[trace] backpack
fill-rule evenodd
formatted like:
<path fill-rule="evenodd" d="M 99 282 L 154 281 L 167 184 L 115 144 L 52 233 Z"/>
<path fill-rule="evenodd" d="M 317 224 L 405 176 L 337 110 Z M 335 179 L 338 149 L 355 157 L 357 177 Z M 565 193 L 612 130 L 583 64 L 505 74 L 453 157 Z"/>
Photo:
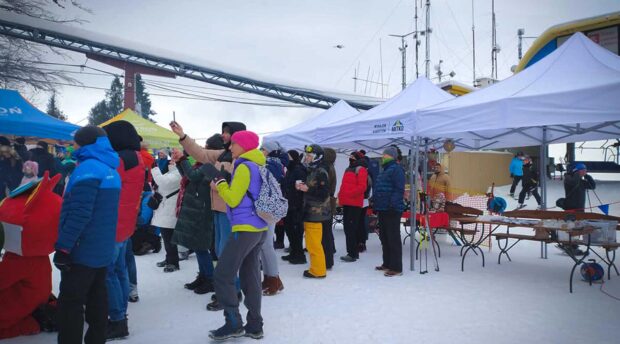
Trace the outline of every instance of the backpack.
<path fill-rule="evenodd" d="M 264 166 L 258 166 L 261 179 L 261 184 L 258 198 L 254 199 L 248 189 L 247 194 L 250 199 L 251 199 L 257 212 L 257 215 L 270 224 L 275 223 L 286 216 L 288 209 L 288 201 L 282 194 L 280 186 L 273 174 Z"/>
<path fill-rule="evenodd" d="M 372 179 L 369 172 L 367 167 L 367 187 L 364 193 L 364 198 L 367 199 L 370 197 L 370 193 L 372 188 Z M 355 169 L 355 174 L 357 175 L 359 171 L 360 168 L 363 168 L 363 166 L 357 166 Z"/>

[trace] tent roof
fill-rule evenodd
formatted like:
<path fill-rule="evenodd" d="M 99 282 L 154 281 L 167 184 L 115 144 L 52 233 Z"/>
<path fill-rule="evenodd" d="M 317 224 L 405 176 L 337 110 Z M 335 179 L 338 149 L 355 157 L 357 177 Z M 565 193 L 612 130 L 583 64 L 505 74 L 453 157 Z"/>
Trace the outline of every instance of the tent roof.
<path fill-rule="evenodd" d="M 314 129 L 328 125 L 356 115 L 360 112 L 352 107 L 344 100 L 341 100 L 322 113 L 294 126 L 273 134 L 265 136 L 263 140 L 267 142 L 272 141 L 278 141 L 280 145 L 287 149 L 300 149 L 308 144 L 315 143 L 316 139 L 314 135 Z"/>
<path fill-rule="evenodd" d="M 149 144 L 151 148 L 179 147 L 178 136 L 171 131 L 156 124 L 142 117 L 130 109 L 126 109 L 118 115 L 99 125 L 101 128 L 113 122 L 120 120 L 124 120 L 131 123 L 136 129 L 139 135 L 142 136 L 143 140 Z"/>
<path fill-rule="evenodd" d="M 350 117 L 335 123 L 315 129 L 319 144 L 344 149 L 358 149 L 363 148 L 373 150 L 378 150 L 392 143 L 401 144 L 407 143 L 414 134 L 414 116 L 417 110 L 426 107 L 447 101 L 455 97 L 440 88 L 424 77 L 421 77 L 386 102 L 358 115 Z"/>
<path fill-rule="evenodd" d="M 546 143 L 572 142 L 620 137 L 620 57 L 593 42 L 581 33 L 576 33 L 560 47 L 546 57 L 518 74 L 489 87 L 423 110 L 418 113 L 417 122 L 418 135 L 431 138 L 448 137 L 458 139 L 457 143 L 473 149 L 538 145 L 542 143 L 543 127 L 547 129 Z"/>
<path fill-rule="evenodd" d="M 73 135 L 80 126 L 57 119 L 41 111 L 34 106 L 21 96 L 19 92 L 14 90 L 2 89 L 0 92 L 0 134 L 8 134 L 18 136 L 27 136 L 65 140 L 73 140 Z"/>

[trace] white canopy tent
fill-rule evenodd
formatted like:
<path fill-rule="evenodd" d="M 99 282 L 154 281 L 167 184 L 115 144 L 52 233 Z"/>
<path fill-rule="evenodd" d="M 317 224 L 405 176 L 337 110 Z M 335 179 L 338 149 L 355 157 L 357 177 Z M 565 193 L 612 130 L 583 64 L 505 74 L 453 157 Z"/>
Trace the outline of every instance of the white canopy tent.
<path fill-rule="evenodd" d="M 303 149 L 305 145 L 311 144 L 316 142 L 316 128 L 329 125 L 332 123 L 357 115 L 359 112 L 342 99 L 329 109 L 305 121 L 294 126 L 273 134 L 268 135 L 263 138 L 264 142 L 276 141 L 282 146 L 287 149 Z"/>
<path fill-rule="evenodd" d="M 547 144 L 616 138 L 620 136 L 620 57 L 594 43 L 581 33 L 576 33 L 559 48 L 529 68 L 507 79 L 487 88 L 444 103 L 421 110 L 417 117 L 417 136 L 422 137 L 455 139 L 457 145 L 472 149 L 533 146 L 541 144 L 541 176 L 545 176 Z M 543 208 L 546 204 L 545 178 L 541 178 L 543 193 Z"/>
<path fill-rule="evenodd" d="M 417 136 L 434 138 L 447 137 L 457 139 L 457 145 L 475 149 L 533 146 L 543 144 L 595 140 L 620 137 L 620 57 L 593 42 L 581 33 L 577 33 L 556 50 L 532 66 L 509 78 L 489 87 L 438 105 L 425 108 L 417 113 Z"/>
<path fill-rule="evenodd" d="M 455 97 L 441 89 L 425 78 L 421 77 L 407 87 L 394 97 L 379 105 L 358 115 L 347 118 L 340 121 L 319 127 L 315 131 L 318 144 L 343 149 L 358 149 L 363 148 L 368 151 L 378 151 L 391 144 L 405 145 L 409 146 L 414 135 L 414 117 L 418 109 L 444 102 Z"/>

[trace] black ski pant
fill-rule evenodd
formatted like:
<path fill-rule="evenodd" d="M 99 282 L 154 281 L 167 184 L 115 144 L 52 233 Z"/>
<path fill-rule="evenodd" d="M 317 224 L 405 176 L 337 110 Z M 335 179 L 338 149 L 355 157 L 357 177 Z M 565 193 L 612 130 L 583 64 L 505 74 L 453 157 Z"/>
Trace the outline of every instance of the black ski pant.
<path fill-rule="evenodd" d="M 522 176 L 517 176 L 513 175 L 513 181 L 510 190 L 510 194 L 514 194 L 515 191 L 518 184 L 522 179 Z"/>
<path fill-rule="evenodd" d="M 400 224 L 401 212 L 390 210 L 378 212 L 378 218 L 380 229 L 380 240 L 382 245 L 383 261 L 383 266 L 390 270 L 398 272 L 402 272 L 402 245 L 400 233 Z"/>
<path fill-rule="evenodd" d="M 333 232 L 333 218 L 322 222 L 322 239 L 321 241 L 324 253 L 326 266 L 327 269 L 331 268 L 334 264 L 334 255 L 336 251 L 335 246 Z"/>
<path fill-rule="evenodd" d="M 525 199 L 525 197 L 528 192 L 532 192 L 532 194 L 535 198 L 539 206 L 541 203 L 541 197 L 538 192 L 538 188 L 535 186 L 530 186 L 528 187 L 523 187 L 520 193 L 519 194 L 518 200 L 519 204 L 523 204 Z"/>
<path fill-rule="evenodd" d="M 106 282 L 107 267 L 93 268 L 77 264 L 72 264 L 69 271 L 61 272 L 60 292 L 58 299 L 57 319 L 58 333 L 58 344 L 65 344 L 82 343 L 84 320 L 88 323 L 88 329 L 84 338 L 85 343 L 101 344 L 106 342 L 106 331 L 108 315 L 108 302 Z"/>
<path fill-rule="evenodd" d="M 284 244 L 285 230 L 285 225 L 280 222 L 278 222 L 275 227 L 275 241 L 279 243 Z M 289 244 L 290 242 L 290 236 L 289 238 Z M 288 238 L 288 233 L 287 236 Z"/>
<path fill-rule="evenodd" d="M 359 258 L 359 244 L 361 241 L 359 237 L 360 233 L 360 226 L 359 222 L 361 218 L 360 213 L 364 210 L 360 207 L 348 206 L 343 206 L 343 224 L 346 241 L 346 247 L 347 255 L 353 258 Z"/>
<path fill-rule="evenodd" d="M 239 301 L 236 284 L 238 274 L 244 296 L 244 304 L 248 310 L 246 320 L 248 328 L 263 329 L 263 320 L 261 314 L 261 301 L 262 293 L 260 263 L 259 257 L 262 245 L 267 237 L 268 231 L 261 232 L 233 232 L 229 238 L 220 256 L 214 274 L 214 286 L 218 301 L 224 308 L 225 322 L 235 328 L 243 326 L 242 318 L 239 312 Z"/>
<path fill-rule="evenodd" d="M 367 211 L 368 207 L 363 207 L 365 208 L 361 208 L 362 210 L 359 214 L 358 226 L 357 239 L 359 244 L 364 244 L 365 246 L 367 239 L 368 241 L 368 222 Z"/>
<path fill-rule="evenodd" d="M 171 240 L 172 238 L 174 229 L 168 228 L 160 228 L 164 243 L 164 247 L 166 252 L 166 263 L 179 267 L 179 258 L 177 245 L 172 244 Z"/>
<path fill-rule="evenodd" d="M 295 260 L 306 260 L 303 248 L 303 238 L 304 232 L 303 221 L 301 213 L 297 211 L 290 211 L 284 219 L 285 227 L 290 244 L 290 257 Z"/>

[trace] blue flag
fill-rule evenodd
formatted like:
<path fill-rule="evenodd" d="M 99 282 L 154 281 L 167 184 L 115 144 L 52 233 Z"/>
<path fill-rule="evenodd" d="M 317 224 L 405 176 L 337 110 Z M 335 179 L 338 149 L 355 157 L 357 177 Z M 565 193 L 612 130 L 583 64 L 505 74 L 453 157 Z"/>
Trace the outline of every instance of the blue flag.
<path fill-rule="evenodd" d="M 606 205 L 601 205 L 597 207 L 606 215 L 610 214 L 609 213 L 609 204 L 604 204 Z"/>

